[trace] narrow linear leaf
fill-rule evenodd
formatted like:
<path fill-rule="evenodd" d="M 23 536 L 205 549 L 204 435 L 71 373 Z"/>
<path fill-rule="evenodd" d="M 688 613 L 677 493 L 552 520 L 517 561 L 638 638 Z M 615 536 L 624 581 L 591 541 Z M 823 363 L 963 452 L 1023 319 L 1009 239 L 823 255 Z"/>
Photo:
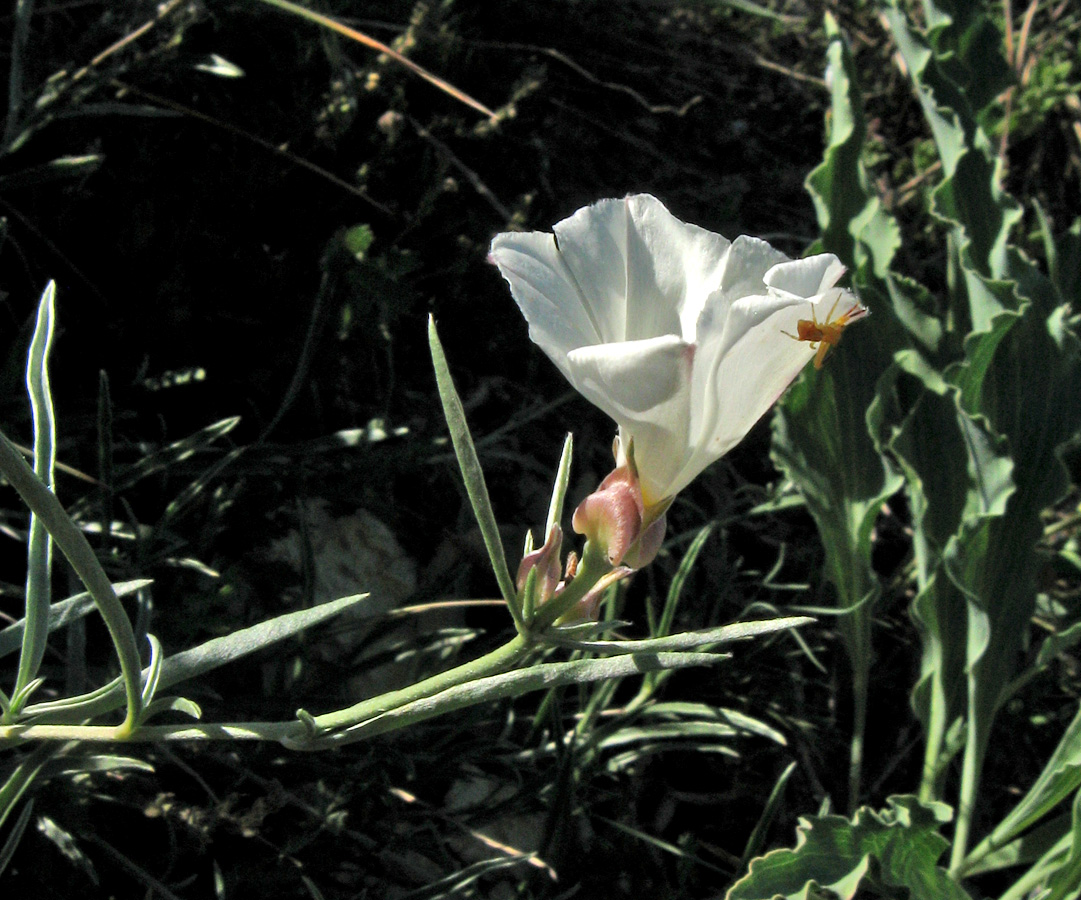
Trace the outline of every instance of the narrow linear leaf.
<path fill-rule="evenodd" d="M 143 677 L 142 702 L 144 709 L 152 702 L 156 693 L 161 672 L 161 667 L 164 654 L 160 641 L 153 635 L 147 633 L 147 639 L 150 645 L 151 651 L 150 660 Z"/>
<path fill-rule="evenodd" d="M 508 568 L 502 543 L 481 467 L 466 420 L 464 410 L 452 378 L 433 318 L 429 317 L 428 331 L 430 347 L 441 401 L 466 490 L 481 532 L 501 594 L 515 617 L 517 625 L 521 628 L 520 613 L 517 609 L 516 591 Z"/>
<path fill-rule="evenodd" d="M 23 806 L 0 850 L 0 876 L 6 870 L 20 842 L 31 817 L 34 803 L 31 798 Z"/>
<path fill-rule="evenodd" d="M 58 601 L 49 607 L 49 632 L 62 628 L 91 612 L 94 607 L 94 598 L 85 591 L 74 596 L 69 596 L 67 600 Z M 26 627 L 26 619 L 20 619 L 0 632 L 0 658 L 13 653 L 23 641 L 23 632 Z M 154 578 L 139 578 L 133 581 L 119 581 L 112 588 L 118 596 L 125 596 L 154 583 Z"/>
<path fill-rule="evenodd" d="M 740 860 L 739 872 L 745 871 L 751 859 L 758 854 L 764 845 L 768 831 L 782 804 L 787 784 L 797 767 L 797 763 L 793 761 L 784 770 L 773 787 L 760 817 L 750 835 Z"/>
<path fill-rule="evenodd" d="M 557 470 L 553 492 L 546 521 L 545 531 L 542 536 L 542 542 L 546 539 L 553 526 L 559 524 L 562 519 L 565 496 L 568 488 L 573 451 L 573 435 L 569 433 L 566 436 Z"/>
<path fill-rule="evenodd" d="M 36 677 L 46 650 L 50 612 L 51 592 L 52 540 L 46 524 L 38 514 L 31 512 L 27 551 L 27 573 L 25 591 L 26 626 L 23 632 L 18 672 L 12 698 L 13 712 L 18 713 L 28 694 L 26 688 Z M 27 359 L 26 382 L 31 404 L 34 432 L 34 473 L 47 490 L 52 491 L 54 483 L 56 433 L 49 377 L 48 362 L 55 329 L 55 282 L 49 282 L 39 302 L 35 327 Z"/>
<path fill-rule="evenodd" d="M 16 764 L 0 787 L 0 828 L 2 826 L 24 794 L 37 777 L 44 764 L 60 751 L 59 747 L 44 743 L 36 748 L 27 756 Z"/>
<path fill-rule="evenodd" d="M 116 492 L 129 488 L 143 479 L 189 458 L 197 452 L 209 446 L 232 431 L 241 421 L 240 417 L 230 417 L 214 423 L 164 447 L 145 457 L 130 466 L 117 468 L 115 478 L 115 483 L 109 486 Z M 73 508 L 76 513 L 85 512 L 85 505 L 78 504 Z"/>
<path fill-rule="evenodd" d="M 199 676 L 308 629 L 338 615 L 368 598 L 369 594 L 359 594 L 283 615 L 214 639 L 163 659 L 157 687 L 159 691 Z M 27 715 L 33 715 L 38 724 L 56 719 L 69 720 L 76 711 L 81 718 L 91 718 L 115 709 L 124 702 L 119 679 L 115 680 L 88 695 L 31 707 L 26 710 Z M 143 670 L 144 679 L 149 673 Z"/>
<path fill-rule="evenodd" d="M 665 637 L 637 640 L 613 641 L 596 641 L 564 640 L 556 633 L 546 636 L 546 640 L 567 645 L 580 650 L 600 653 L 625 654 L 689 650 L 709 645 L 716 645 L 754 638 L 801 626 L 816 621 L 811 617 L 800 616 L 727 625 L 705 630 L 681 633 Z"/>
<path fill-rule="evenodd" d="M 123 771 L 135 771 L 151 773 L 156 771 L 154 766 L 145 760 L 116 754 L 92 754 L 84 756 L 76 755 L 71 758 L 59 757 L 50 760 L 41 767 L 40 774 L 44 780 L 60 776 L 87 773 L 105 773 Z"/>

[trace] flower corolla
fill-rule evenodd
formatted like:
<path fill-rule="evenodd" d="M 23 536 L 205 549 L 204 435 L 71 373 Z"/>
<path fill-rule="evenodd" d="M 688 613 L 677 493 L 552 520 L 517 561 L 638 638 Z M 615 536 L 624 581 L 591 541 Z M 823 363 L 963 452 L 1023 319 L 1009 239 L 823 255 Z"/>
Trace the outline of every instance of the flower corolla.
<path fill-rule="evenodd" d="M 631 464 L 637 472 L 646 509 L 660 510 L 701 472 L 740 441 L 815 354 L 814 345 L 800 336 L 799 321 L 817 316 L 823 322 L 833 308 L 847 310 L 859 305 L 850 291 L 834 287 L 845 269 L 834 254 L 822 254 L 794 261 L 759 238 L 740 236 L 733 241 L 676 218 L 653 196 L 641 194 L 594 203 L 555 225 L 552 232 L 502 233 L 493 240 L 489 258 L 498 266 L 529 325 L 529 334 L 578 391 L 618 423 L 616 465 Z"/>

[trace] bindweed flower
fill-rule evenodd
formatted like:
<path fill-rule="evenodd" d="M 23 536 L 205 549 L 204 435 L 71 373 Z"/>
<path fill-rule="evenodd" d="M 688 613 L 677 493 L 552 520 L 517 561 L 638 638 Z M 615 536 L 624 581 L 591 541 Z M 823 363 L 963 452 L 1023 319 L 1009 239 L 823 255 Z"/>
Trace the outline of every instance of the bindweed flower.
<path fill-rule="evenodd" d="M 503 233 L 492 241 L 490 258 L 499 268 L 528 323 L 531 336 L 579 392 L 618 423 L 617 468 L 630 464 L 637 472 L 647 525 L 661 516 L 669 501 L 705 468 L 737 444 L 817 352 L 818 363 L 846 325 L 866 312 L 849 291 L 834 287 L 845 268 L 832 253 L 792 260 L 760 239 L 742 236 L 733 241 L 673 217 L 655 197 L 642 194 L 619 200 L 603 200 L 554 225 L 553 233 Z"/>

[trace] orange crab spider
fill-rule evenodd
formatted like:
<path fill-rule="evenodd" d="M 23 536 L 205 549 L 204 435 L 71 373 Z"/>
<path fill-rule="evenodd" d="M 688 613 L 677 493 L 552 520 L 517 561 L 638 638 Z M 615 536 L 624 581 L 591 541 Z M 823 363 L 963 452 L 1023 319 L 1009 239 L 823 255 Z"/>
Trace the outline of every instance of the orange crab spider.
<path fill-rule="evenodd" d="M 839 293 L 824 322 L 818 323 L 813 305 L 811 320 L 802 319 L 797 321 L 797 335 L 782 332 L 795 340 L 809 342 L 812 349 L 818 348 L 813 362 L 816 369 L 820 369 L 830 348 L 839 343 L 843 331 L 847 326 L 869 314 L 869 310 L 858 302 L 834 320 L 833 316 L 843 294 Z"/>

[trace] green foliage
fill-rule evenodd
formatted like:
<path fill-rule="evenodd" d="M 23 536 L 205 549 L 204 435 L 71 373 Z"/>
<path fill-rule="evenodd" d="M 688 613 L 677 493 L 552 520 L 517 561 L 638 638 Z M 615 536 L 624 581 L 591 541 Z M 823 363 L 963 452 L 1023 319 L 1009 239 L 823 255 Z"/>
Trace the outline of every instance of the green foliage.
<path fill-rule="evenodd" d="M 871 564 L 872 534 L 882 503 L 899 488 L 901 482 L 892 462 L 878 453 L 864 422 L 865 412 L 875 396 L 875 380 L 888 361 L 892 340 L 889 313 L 872 306 L 873 326 L 856 330 L 845 340 L 844 349 L 822 369 L 807 374 L 788 392 L 775 415 L 772 457 L 777 466 L 798 485 L 817 524 L 826 554 L 826 574 L 836 593 L 836 605 L 845 614 L 838 620 L 853 673 L 856 714 L 849 776 L 849 805 L 854 808 L 859 798 L 863 739 L 872 659 L 871 620 L 882 588 Z M 833 19 L 827 17 L 827 32 L 830 36 L 829 77 L 833 93 L 830 142 L 825 161 L 807 178 L 823 231 L 821 249 L 836 253 L 846 264 L 856 267 L 856 283 L 868 283 L 877 271 L 885 271 L 900 241 L 897 227 L 870 191 L 860 155 L 865 129 L 855 84 L 853 62 Z"/>
<path fill-rule="evenodd" d="M 845 343 L 842 360 L 831 360 L 829 378 L 806 378 L 787 396 L 775 424 L 774 457 L 803 493 L 819 528 L 840 610 L 851 610 L 863 598 L 844 586 L 846 577 L 874 597 L 879 589 L 857 522 L 869 535 L 880 503 L 902 485 L 913 524 L 914 617 L 919 627 L 923 654 L 913 703 L 926 732 L 921 799 L 928 802 L 947 795 L 947 764 L 960 746 L 964 749 L 950 868 L 959 874 L 1040 820 L 1076 788 L 1062 760 L 1069 734 L 1029 796 L 965 864 L 968 841 L 996 716 L 1015 687 L 1013 679 L 1036 607 L 1042 513 L 1064 495 L 1070 482 L 1059 457 L 1081 432 L 1081 350 L 1068 304 L 1077 297 L 1076 275 L 1058 276 L 1060 247 L 1072 259 L 1076 224 L 1057 237 L 1041 219 L 1049 270 L 1044 273 L 1016 243 L 1023 208 L 1002 187 L 1000 161 L 987 134 L 998 109 L 994 101 L 1012 83 L 998 27 L 981 4 L 926 2 L 926 30 L 917 29 L 900 3 L 885 3 L 884 16 L 910 78 L 942 169 L 931 195 L 931 226 L 947 248 L 942 297 L 891 269 L 902 243 L 896 221 L 879 206 L 862 163 L 863 115 L 854 62 L 833 24 L 829 79 L 832 89 L 831 139 L 824 162 L 808 179 L 823 231 L 822 248 L 837 253 L 853 270 L 853 281 L 872 308 L 879 339 Z M 854 769 L 861 739 L 859 711 L 867 685 L 859 670 L 870 666 L 870 628 L 854 635 L 850 624 L 841 628 L 854 669 L 857 716 L 853 748 Z M 963 723 L 963 741 L 947 739 L 956 724 Z M 1049 858 L 1067 867 L 1061 847 Z M 848 471 L 874 477 L 867 485 Z M 1048 647 L 1064 646 L 1052 635 Z"/>
<path fill-rule="evenodd" d="M 912 796 L 889 797 L 889 807 L 879 812 L 863 806 L 851 820 L 833 814 L 802 818 L 797 833 L 797 844 L 793 850 L 775 850 L 751 862 L 749 874 L 734 885 L 726 895 L 726 900 L 813 900 L 826 896 L 852 900 L 862 890 L 885 896 L 896 896 L 901 892 L 912 900 L 966 900 L 969 896 L 936 863 L 950 844 L 938 831 L 952 817 L 949 808 L 940 803 L 924 804 Z"/>

